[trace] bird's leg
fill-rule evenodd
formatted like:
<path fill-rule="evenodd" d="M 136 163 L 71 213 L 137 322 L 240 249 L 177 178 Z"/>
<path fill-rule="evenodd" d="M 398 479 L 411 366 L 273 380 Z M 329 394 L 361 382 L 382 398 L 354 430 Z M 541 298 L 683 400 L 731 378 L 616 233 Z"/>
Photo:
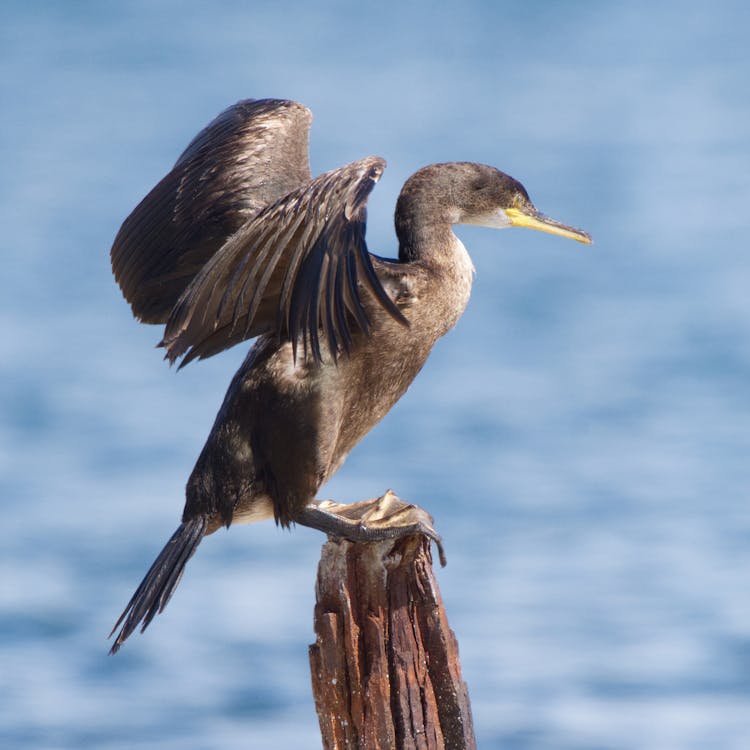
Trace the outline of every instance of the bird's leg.
<path fill-rule="evenodd" d="M 446 559 L 441 538 L 434 528 L 432 517 L 420 507 L 404 502 L 389 489 L 382 497 L 349 504 L 339 504 L 330 500 L 322 501 L 312 500 L 294 520 L 299 524 L 322 531 L 330 535 L 356 542 L 374 542 L 420 534 L 425 535 L 436 544 L 441 565 L 446 566 Z"/>

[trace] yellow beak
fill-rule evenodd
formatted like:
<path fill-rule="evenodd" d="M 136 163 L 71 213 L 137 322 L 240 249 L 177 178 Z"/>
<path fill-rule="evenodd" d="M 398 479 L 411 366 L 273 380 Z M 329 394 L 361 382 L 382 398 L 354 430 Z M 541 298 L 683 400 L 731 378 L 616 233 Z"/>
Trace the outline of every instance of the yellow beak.
<path fill-rule="evenodd" d="M 507 208 L 505 212 L 512 226 L 529 228 L 557 235 L 578 241 L 587 244 L 592 244 L 592 237 L 587 233 L 579 229 L 568 226 L 546 216 L 540 212 L 526 213 L 516 208 Z"/>

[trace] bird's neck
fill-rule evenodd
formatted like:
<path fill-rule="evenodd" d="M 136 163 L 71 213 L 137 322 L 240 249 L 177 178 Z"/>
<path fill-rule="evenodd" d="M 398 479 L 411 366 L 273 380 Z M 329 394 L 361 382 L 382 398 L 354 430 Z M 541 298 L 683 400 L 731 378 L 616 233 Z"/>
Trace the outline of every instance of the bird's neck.
<path fill-rule="evenodd" d="M 431 269 L 447 276 L 471 277 L 475 270 L 465 246 L 455 234 L 450 224 L 434 225 L 422 228 L 422 231 L 412 232 L 405 236 L 399 234 L 399 260 L 403 263 L 415 263 L 425 268 Z"/>
<path fill-rule="evenodd" d="M 417 218 L 405 221 L 396 220 L 396 229 L 399 242 L 399 260 L 403 263 L 415 263 L 440 275 L 447 284 L 452 280 L 462 285 L 468 282 L 470 288 L 474 268 L 466 248 L 453 231 L 451 217 L 444 217 L 440 220 L 436 220 L 437 214 L 433 213 L 429 220 L 421 221 Z"/>
<path fill-rule="evenodd" d="M 402 263 L 413 264 L 425 272 L 422 278 L 427 281 L 417 294 L 426 305 L 432 327 L 436 319 L 440 321 L 435 337 L 439 337 L 453 327 L 465 308 L 470 295 L 474 267 L 464 245 L 454 233 L 452 227 L 458 217 L 442 210 L 440 205 L 426 206 L 421 200 L 418 211 L 405 210 L 403 192 L 396 210 L 396 230 L 399 242 L 399 259 Z"/>
<path fill-rule="evenodd" d="M 470 296 L 474 271 L 474 267 L 464 245 L 448 225 L 438 232 L 433 228 L 422 237 L 411 237 L 408 242 L 400 240 L 399 254 L 401 262 L 413 269 L 413 273 L 406 275 L 411 277 L 413 286 L 413 299 L 406 312 L 413 330 L 422 329 L 428 331 L 427 337 L 432 344 L 454 326 L 464 311 Z"/>
<path fill-rule="evenodd" d="M 446 206 L 427 191 L 413 188 L 407 183 L 397 202 L 395 217 L 395 227 L 399 245 L 399 260 L 403 262 L 420 262 L 430 265 L 440 265 L 453 263 L 454 244 L 457 240 L 451 227 L 459 220 L 455 210 Z"/>

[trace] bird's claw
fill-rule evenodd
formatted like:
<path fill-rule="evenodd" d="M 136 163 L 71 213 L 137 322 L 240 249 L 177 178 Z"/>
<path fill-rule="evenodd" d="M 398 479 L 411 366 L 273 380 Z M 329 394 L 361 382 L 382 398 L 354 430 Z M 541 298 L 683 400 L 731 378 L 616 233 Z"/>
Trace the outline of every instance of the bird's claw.
<path fill-rule="evenodd" d="M 339 504 L 330 500 L 314 502 L 308 505 L 297 520 L 298 523 L 318 529 L 334 536 L 357 542 L 373 542 L 399 538 L 420 534 L 429 538 L 437 547 L 441 566 L 445 566 L 447 562 L 441 537 L 434 528 L 432 517 L 418 505 L 403 502 L 391 489 L 381 497 L 350 504 Z"/>

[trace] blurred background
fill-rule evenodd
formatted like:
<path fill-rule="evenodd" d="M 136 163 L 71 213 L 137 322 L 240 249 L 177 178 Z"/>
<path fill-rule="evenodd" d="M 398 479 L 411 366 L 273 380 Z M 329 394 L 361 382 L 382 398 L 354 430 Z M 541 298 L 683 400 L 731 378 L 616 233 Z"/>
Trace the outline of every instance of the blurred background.
<path fill-rule="evenodd" d="M 519 750 L 746 748 L 750 740 L 750 388 L 750 260 L 748 249 L 750 189 L 750 7 L 747 3 L 405 2 L 375 9 L 342 2 L 6 2 L 0 11 L 0 440 L 0 745 L 10 748 L 319 748 L 307 663 L 320 535 L 302 528 L 286 533 L 267 523 L 216 534 L 201 545 L 167 611 L 112 659 L 105 636 L 149 565 L 179 521 L 189 474 L 246 345 L 177 373 L 161 360 L 159 329 L 137 325 L 110 274 L 108 252 L 121 221 L 171 165 L 194 134 L 227 105 L 245 97 L 295 98 L 313 109 L 312 164 L 315 174 L 373 153 L 390 162 L 370 201 L 368 243 L 380 255 L 395 254 L 392 209 L 402 182 L 416 169 L 433 161 L 472 160 L 494 164 L 522 181 L 540 210 L 594 234 L 591 248 L 536 232 L 458 228 L 478 270 L 471 304 L 454 332 L 441 341 L 408 395 L 354 453 L 322 495 L 344 501 L 376 496 L 389 487 L 430 509 L 445 540 L 449 563 L 438 575 L 472 699 L 479 747 Z"/>

